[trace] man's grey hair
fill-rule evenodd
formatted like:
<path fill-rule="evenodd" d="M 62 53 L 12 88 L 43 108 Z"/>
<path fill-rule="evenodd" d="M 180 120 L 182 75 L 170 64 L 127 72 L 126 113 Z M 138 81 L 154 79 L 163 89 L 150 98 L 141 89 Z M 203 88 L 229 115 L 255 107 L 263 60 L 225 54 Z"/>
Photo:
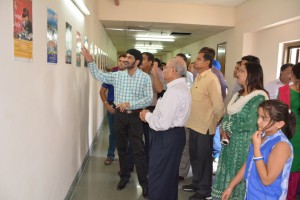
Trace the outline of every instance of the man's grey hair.
<path fill-rule="evenodd" d="M 185 61 L 181 58 L 172 58 L 170 61 L 170 67 L 175 68 L 173 69 L 177 69 L 176 70 L 178 77 L 184 77 L 186 76 L 187 68 Z"/>

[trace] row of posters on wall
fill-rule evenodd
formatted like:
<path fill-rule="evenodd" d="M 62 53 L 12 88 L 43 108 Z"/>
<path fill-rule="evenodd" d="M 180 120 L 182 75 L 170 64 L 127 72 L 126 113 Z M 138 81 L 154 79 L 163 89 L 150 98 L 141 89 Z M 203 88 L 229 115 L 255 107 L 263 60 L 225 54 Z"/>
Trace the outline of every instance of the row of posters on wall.
<path fill-rule="evenodd" d="M 14 6 L 14 59 L 28 62 L 32 61 L 33 57 L 32 53 L 33 51 L 33 43 L 32 10 L 32 0 L 13 0 Z M 58 47 L 57 49 L 58 41 L 58 17 L 56 12 L 48 7 L 47 12 L 47 63 L 53 64 L 57 64 L 58 60 Z M 107 66 L 108 62 L 108 54 L 107 54 L 91 42 L 90 46 L 88 43 L 88 39 L 85 35 L 84 40 L 84 46 L 89 49 L 90 53 L 93 55 L 97 65 L 99 68 L 103 69 Z M 72 64 L 72 25 L 66 22 L 65 33 L 65 42 L 66 40 L 65 49 L 65 64 Z M 76 31 L 76 66 L 79 67 L 81 66 L 81 54 L 80 54 L 82 42 L 80 31 Z M 83 66 L 87 66 L 86 60 Z"/>

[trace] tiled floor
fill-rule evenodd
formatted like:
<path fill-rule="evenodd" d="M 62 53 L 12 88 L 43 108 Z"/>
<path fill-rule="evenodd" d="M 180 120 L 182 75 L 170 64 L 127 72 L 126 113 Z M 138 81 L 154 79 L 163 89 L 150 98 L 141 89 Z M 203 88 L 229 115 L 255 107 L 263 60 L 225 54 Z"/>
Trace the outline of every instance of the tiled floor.
<path fill-rule="evenodd" d="M 120 191 L 116 189 L 119 178 L 117 174 L 119 170 L 119 164 L 117 159 L 109 166 L 104 165 L 104 161 L 106 157 L 108 140 L 108 127 L 106 121 L 104 127 L 104 128 L 92 154 L 85 169 L 83 174 L 76 188 L 72 197 L 72 200 L 142 200 L 144 199 L 141 194 L 142 191 L 138 183 L 136 173 L 133 171 L 130 181 L 124 189 Z M 189 177 L 185 180 L 179 183 L 178 196 L 179 194 L 179 200 L 187 200 L 189 196 L 194 193 L 188 193 L 181 190 L 182 185 L 191 183 L 191 171 Z M 298 196 L 296 200 L 300 200 L 300 196 Z"/>
<path fill-rule="evenodd" d="M 108 140 L 108 127 L 106 121 L 104 127 L 104 128 L 92 154 L 82 176 L 75 190 L 73 195 L 72 200 L 142 200 L 144 199 L 141 194 L 142 190 L 138 183 L 137 177 L 135 171 L 132 174 L 131 178 L 129 182 L 123 190 L 119 191 L 116 188 L 119 181 L 119 178 L 117 174 L 119 170 L 119 164 L 117 159 L 109 166 L 104 165 L 104 161 L 106 157 Z M 190 176 L 187 180 L 180 182 L 179 189 L 179 200 L 187 200 L 192 193 L 186 193 L 181 190 L 181 184 L 188 184 L 192 181 Z"/>

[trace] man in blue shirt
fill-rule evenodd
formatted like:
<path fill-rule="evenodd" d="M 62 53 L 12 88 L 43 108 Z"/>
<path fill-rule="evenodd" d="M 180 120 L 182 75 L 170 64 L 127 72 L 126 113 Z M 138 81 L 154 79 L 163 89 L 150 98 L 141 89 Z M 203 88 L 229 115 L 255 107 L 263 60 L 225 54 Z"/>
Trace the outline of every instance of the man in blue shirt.
<path fill-rule="evenodd" d="M 142 194 L 146 199 L 148 196 L 148 182 L 147 175 L 148 167 L 144 150 L 143 133 L 143 124 L 139 117 L 139 112 L 151 104 L 153 96 L 152 86 L 150 78 L 148 75 L 138 68 L 141 64 L 143 59 L 141 52 L 135 49 L 131 49 L 127 50 L 124 65 L 127 70 L 110 73 L 105 73 L 96 68 L 96 65 L 92 56 L 87 49 L 83 47 L 81 52 L 85 59 L 87 60 L 89 69 L 94 78 L 100 81 L 114 86 L 114 103 L 116 104 L 115 121 L 115 129 L 117 138 L 117 147 L 120 163 L 120 176 L 121 180 L 118 184 L 117 189 L 122 190 L 128 182 L 130 178 L 130 171 L 127 162 L 127 153 L 128 139 L 129 139 L 133 149 L 135 161 L 136 170 L 139 182 L 142 188 Z"/>
<path fill-rule="evenodd" d="M 114 159 L 115 157 L 115 150 L 116 144 L 115 146 L 116 140 L 114 126 L 114 115 L 115 111 L 114 96 L 114 87 L 111 85 L 104 83 L 103 83 L 101 88 L 100 91 L 100 96 L 107 111 L 107 116 L 109 127 L 110 134 L 109 135 L 109 143 L 107 157 L 105 161 L 104 162 L 105 165 L 110 165 Z M 125 70 L 123 62 L 126 56 L 127 55 L 123 54 L 119 56 L 118 61 L 118 66 L 113 68 L 112 72 L 120 70 Z M 106 93 L 107 91 L 107 95 L 106 97 Z"/>

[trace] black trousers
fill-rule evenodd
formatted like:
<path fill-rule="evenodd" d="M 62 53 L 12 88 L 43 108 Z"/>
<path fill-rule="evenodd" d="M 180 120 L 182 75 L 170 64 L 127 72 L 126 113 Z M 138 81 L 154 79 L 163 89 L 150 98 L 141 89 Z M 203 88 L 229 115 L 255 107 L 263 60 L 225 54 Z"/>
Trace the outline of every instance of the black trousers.
<path fill-rule="evenodd" d="M 134 160 L 137 174 L 140 186 L 144 188 L 148 186 L 147 171 L 148 167 L 144 150 L 143 133 L 143 126 L 142 122 L 139 117 L 139 112 L 129 114 L 125 112 L 121 112 L 117 109 L 115 113 L 115 123 L 116 141 L 119 158 L 120 170 L 120 178 L 123 180 L 129 180 L 130 176 L 130 170 L 128 164 L 128 139 L 133 151 Z"/>
<path fill-rule="evenodd" d="M 178 180 L 179 166 L 183 150 L 185 143 L 185 130 L 183 127 L 173 128 L 166 131 L 155 131 L 150 128 L 149 141 L 149 200 L 178 200 Z"/>
<path fill-rule="evenodd" d="M 144 139 L 145 147 L 145 151 L 147 162 L 148 164 L 149 162 L 149 136 L 150 128 L 148 123 L 147 122 L 143 122 L 143 127 Z M 151 112 L 153 112 L 155 108 L 155 106 L 148 106 L 147 109 Z"/>
<path fill-rule="evenodd" d="M 195 131 L 192 129 L 190 129 L 189 146 L 190 159 L 193 175 L 192 183 L 195 188 L 197 188 L 197 192 L 202 195 L 206 195 L 211 193 L 212 181 L 212 161 L 213 139 L 213 135 L 209 135 L 209 131 L 205 134 L 200 133 Z"/>

